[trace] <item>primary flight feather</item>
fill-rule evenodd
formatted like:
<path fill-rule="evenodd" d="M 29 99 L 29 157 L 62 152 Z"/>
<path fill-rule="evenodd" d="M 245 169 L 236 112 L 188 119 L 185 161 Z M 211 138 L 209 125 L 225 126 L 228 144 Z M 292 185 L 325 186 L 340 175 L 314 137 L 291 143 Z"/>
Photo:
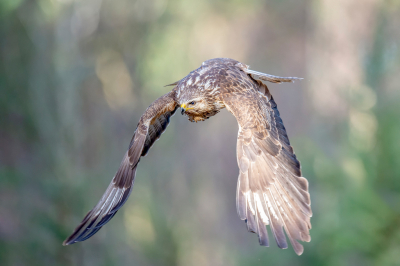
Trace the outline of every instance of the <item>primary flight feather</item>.
<path fill-rule="evenodd" d="M 280 248 L 287 248 L 288 244 L 284 230 L 295 252 L 300 256 L 303 252 L 303 247 L 297 240 L 310 242 L 309 230 L 311 229 L 310 218 L 312 214 L 308 189 L 308 182 L 301 174 L 300 165 L 291 146 L 276 104 L 265 83 L 266 81 L 274 83 L 289 82 L 299 79 L 295 77 L 280 77 L 249 70 L 248 66 L 232 59 L 218 58 L 203 62 L 201 66 L 182 79 L 168 86 L 174 86 L 172 91 L 159 98 L 149 106 L 140 119 L 128 149 L 116 174 L 99 202 L 88 214 L 63 244 L 68 245 L 88 239 L 112 218 L 123 205 L 131 193 L 138 163 L 165 130 L 176 110 L 180 107 L 182 114 L 187 115 L 190 121 L 195 122 L 202 121 L 218 113 L 224 107 L 235 116 L 239 125 L 237 144 L 237 160 L 239 168 L 236 201 L 237 211 L 240 219 L 245 220 L 248 230 L 258 235 L 260 245 L 269 246 L 269 240 L 266 225 L 270 225 L 275 241 Z"/>

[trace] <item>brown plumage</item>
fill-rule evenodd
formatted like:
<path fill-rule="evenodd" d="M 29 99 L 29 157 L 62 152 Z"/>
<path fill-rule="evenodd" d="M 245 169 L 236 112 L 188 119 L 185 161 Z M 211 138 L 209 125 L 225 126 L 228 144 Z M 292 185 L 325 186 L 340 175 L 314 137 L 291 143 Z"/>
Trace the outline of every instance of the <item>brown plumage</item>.
<path fill-rule="evenodd" d="M 239 126 L 237 145 L 237 160 L 239 168 L 236 202 L 239 218 L 246 221 L 248 230 L 258 235 L 260 245 L 269 246 L 269 241 L 266 227 L 268 223 L 279 248 L 288 248 L 285 231 L 295 251 L 299 256 L 303 251 L 303 246 L 296 241 L 310 241 L 309 229 L 311 229 L 310 218 L 312 214 L 307 180 L 301 176 L 300 164 L 291 146 L 275 102 L 267 87 L 263 82 L 267 81 L 275 83 L 290 82 L 300 78 L 290 77 L 278 77 L 250 70 L 247 65 L 231 59 L 219 58 L 206 61 L 199 67 L 181 80 L 171 84 L 173 90 L 152 103 L 141 117 L 131 142 L 118 171 L 100 201 L 86 216 L 70 237 L 64 241 L 64 246 L 85 240 L 93 235 L 106 223 L 111 219 L 126 201 L 131 192 L 138 162 L 165 130 L 169 123 L 170 118 L 180 106 L 181 113 L 187 115 L 191 122 L 202 121 L 218 113 L 225 106 L 237 119 Z"/>

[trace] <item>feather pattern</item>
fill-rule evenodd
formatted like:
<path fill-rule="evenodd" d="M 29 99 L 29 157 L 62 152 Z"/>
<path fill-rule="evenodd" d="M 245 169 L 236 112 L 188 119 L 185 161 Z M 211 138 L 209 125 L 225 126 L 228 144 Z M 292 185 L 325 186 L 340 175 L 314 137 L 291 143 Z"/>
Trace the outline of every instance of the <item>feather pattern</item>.
<path fill-rule="evenodd" d="M 309 231 L 311 227 L 310 218 L 312 214 L 308 189 L 308 181 L 302 176 L 299 162 L 294 153 L 275 102 L 265 82 L 279 83 L 284 82 L 292 82 L 301 78 L 275 76 L 251 70 L 244 64 L 230 58 L 217 58 L 203 62 L 199 68 L 191 72 L 186 77 L 166 86 L 174 86 L 172 91 L 161 97 L 150 105 L 140 119 L 128 149 L 116 174 L 100 201 L 85 217 L 72 234 L 63 244 L 67 245 L 86 240 L 92 236 L 113 217 L 126 201 L 131 193 L 137 166 L 142 156 L 145 156 L 154 143 L 165 130 L 179 105 L 182 109 L 181 113 L 188 116 L 189 120 L 193 122 L 203 121 L 213 116 L 226 107 L 237 119 L 239 126 L 237 142 L 237 162 L 240 170 L 237 183 L 236 202 L 238 216 L 245 221 L 249 231 L 257 234 L 260 245 L 269 246 L 269 238 L 266 225 L 270 226 L 274 238 L 278 246 L 284 249 L 288 247 L 287 237 L 297 255 L 303 254 L 303 247 L 298 241 L 310 241 Z"/>
<path fill-rule="evenodd" d="M 301 176 L 300 164 L 295 155 L 288 139 L 285 128 L 281 119 L 275 102 L 264 83 L 255 81 L 247 83 L 242 83 L 242 87 L 233 92 L 239 94 L 247 94 L 245 100 L 237 101 L 230 95 L 226 97 L 225 105 L 237 118 L 239 125 L 239 131 L 237 145 L 237 155 L 240 172 L 237 193 L 237 209 L 240 218 L 246 221 L 248 230 L 258 234 L 260 245 L 268 245 L 268 236 L 264 225 L 269 225 L 279 248 L 288 248 L 284 229 L 295 251 L 299 256 L 303 251 L 303 246 L 296 241 L 310 241 L 309 230 L 311 226 L 310 222 L 311 212 L 307 180 Z M 247 110 L 247 116 L 243 116 L 243 110 Z M 237 71 L 232 68 L 232 72 Z"/>
<path fill-rule="evenodd" d="M 70 236 L 64 241 L 63 245 L 68 245 L 88 239 L 101 229 L 101 227 L 111 220 L 117 212 L 124 204 L 131 193 L 136 173 L 137 164 L 139 163 L 141 156 L 145 156 L 149 149 L 165 130 L 169 123 L 170 117 L 174 114 L 177 107 L 173 93 L 168 93 L 158 99 L 151 105 L 142 116 L 127 151 L 117 172 L 99 202 L 85 217 Z"/>

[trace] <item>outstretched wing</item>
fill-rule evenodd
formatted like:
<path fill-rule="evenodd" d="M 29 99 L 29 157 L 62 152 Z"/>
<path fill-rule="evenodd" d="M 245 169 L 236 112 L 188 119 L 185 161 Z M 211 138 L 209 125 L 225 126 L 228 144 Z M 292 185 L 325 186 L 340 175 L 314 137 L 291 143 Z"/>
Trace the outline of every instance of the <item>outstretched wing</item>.
<path fill-rule="evenodd" d="M 131 192 L 135 177 L 137 164 L 139 163 L 141 156 L 145 156 L 150 148 L 165 130 L 169 123 L 171 117 L 175 112 L 177 108 L 174 93 L 171 92 L 159 98 L 151 104 L 142 116 L 127 151 L 117 172 L 98 204 L 90 211 L 87 214 L 71 235 L 63 242 L 63 245 L 68 245 L 86 240 L 92 236 L 113 217 L 126 201 Z"/>
<path fill-rule="evenodd" d="M 268 234 L 265 225 L 269 225 L 279 248 L 287 248 L 288 244 L 284 233 L 284 229 L 295 251 L 299 256 L 303 251 L 303 246 L 296 241 L 310 241 L 309 229 L 311 229 L 310 218 L 312 214 L 308 189 L 308 181 L 301 175 L 300 164 L 295 155 L 291 146 L 284 126 L 279 114 L 276 104 L 265 85 L 260 82 L 253 81 L 242 86 L 246 87 L 235 94 L 225 98 L 224 102 L 228 110 L 234 114 L 239 124 L 239 130 L 237 144 L 237 158 L 240 171 L 237 188 L 237 209 L 239 217 L 247 223 L 248 230 L 258 234 L 260 245 L 269 246 Z"/>
<path fill-rule="evenodd" d="M 267 81 L 270 82 L 275 83 L 290 82 L 294 82 L 294 80 L 300 80 L 304 78 L 292 77 L 284 77 L 276 76 L 268 74 L 255 71 L 249 69 L 245 69 L 244 72 L 248 74 L 254 79 L 259 80 L 263 82 Z"/>
<path fill-rule="evenodd" d="M 284 77 L 276 76 L 251 70 L 250 71 L 249 66 L 242 63 L 237 63 L 236 66 L 238 67 L 244 72 L 254 79 L 262 82 L 263 83 L 267 81 L 273 83 L 291 82 L 293 82 L 296 80 L 301 80 L 304 78 L 292 77 Z"/>

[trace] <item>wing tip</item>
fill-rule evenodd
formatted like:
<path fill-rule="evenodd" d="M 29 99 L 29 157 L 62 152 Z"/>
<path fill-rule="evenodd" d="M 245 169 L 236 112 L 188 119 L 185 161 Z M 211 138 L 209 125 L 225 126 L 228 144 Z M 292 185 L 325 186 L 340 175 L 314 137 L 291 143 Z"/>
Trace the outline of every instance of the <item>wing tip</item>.
<path fill-rule="evenodd" d="M 289 82 L 294 83 L 295 80 L 301 80 L 304 78 L 294 77 L 282 77 L 268 74 L 256 71 L 249 69 L 242 69 L 245 73 L 251 75 L 254 79 L 258 80 L 267 81 L 273 83 L 280 84 L 284 82 Z"/>
<path fill-rule="evenodd" d="M 295 240 L 291 240 L 291 242 L 293 249 L 298 256 L 302 255 L 304 251 L 304 249 L 303 245 L 302 245 L 297 241 Z"/>
<path fill-rule="evenodd" d="M 288 244 L 286 243 L 278 243 L 277 241 L 277 246 L 281 249 L 287 249 L 288 248 Z"/>
<path fill-rule="evenodd" d="M 259 242 L 260 246 L 270 247 L 269 246 L 269 241 L 268 240 L 259 238 Z"/>
<path fill-rule="evenodd" d="M 62 245 L 65 246 L 66 246 L 76 243 L 76 242 L 71 240 L 69 236 L 67 239 L 63 241 Z"/>
<path fill-rule="evenodd" d="M 304 247 L 301 245 L 302 248 L 299 250 L 295 250 L 295 253 L 299 256 L 301 256 L 302 255 L 304 251 Z"/>
<path fill-rule="evenodd" d="M 292 78 L 291 83 L 293 83 L 297 80 L 302 80 L 305 78 L 293 77 Z"/>
<path fill-rule="evenodd" d="M 80 235 L 77 236 L 77 233 L 81 231 L 78 231 L 74 230 L 74 232 L 63 241 L 62 245 L 64 246 L 68 246 L 74 244 L 78 242 L 82 242 L 79 240 L 78 240 Z"/>

